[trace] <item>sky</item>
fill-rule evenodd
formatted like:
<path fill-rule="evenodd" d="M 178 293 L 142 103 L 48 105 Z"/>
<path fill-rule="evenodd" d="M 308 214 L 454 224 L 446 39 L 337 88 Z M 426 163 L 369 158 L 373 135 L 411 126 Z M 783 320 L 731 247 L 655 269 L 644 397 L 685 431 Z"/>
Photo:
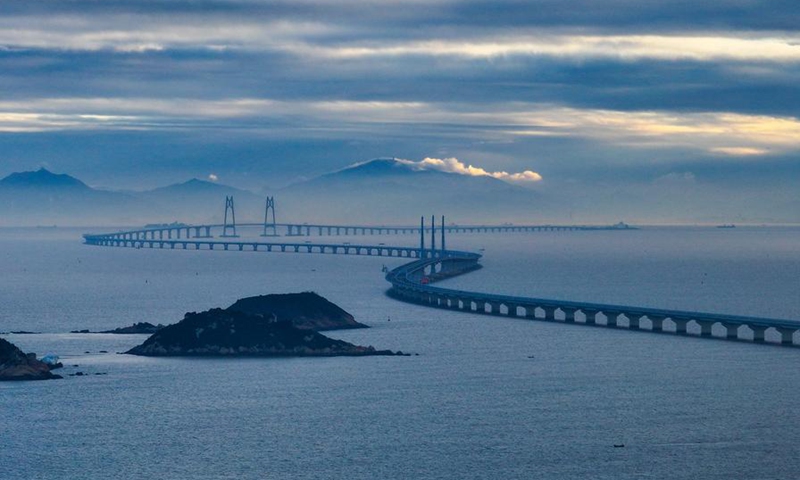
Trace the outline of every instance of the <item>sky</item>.
<path fill-rule="evenodd" d="M 291 0 L 274 2 L 249 0 L 38 0 L 34 2 L 0 1 L 0 175 L 43 167 L 77 176 L 93 186 L 115 189 L 149 188 L 198 177 L 264 192 L 376 157 L 396 157 L 437 169 L 443 165 L 490 174 L 545 193 L 571 196 L 597 209 L 614 210 L 632 202 L 652 206 L 639 214 L 679 221 L 716 216 L 747 221 L 800 222 L 800 4 L 795 0 L 656 1 L 638 0 L 481 0 L 453 1 Z"/>

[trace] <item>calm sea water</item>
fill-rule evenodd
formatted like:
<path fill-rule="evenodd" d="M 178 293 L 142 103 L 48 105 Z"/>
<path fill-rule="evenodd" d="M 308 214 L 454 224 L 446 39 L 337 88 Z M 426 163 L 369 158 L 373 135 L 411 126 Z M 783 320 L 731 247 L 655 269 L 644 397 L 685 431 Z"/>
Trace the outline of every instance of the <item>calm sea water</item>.
<path fill-rule="evenodd" d="M 800 349 L 626 332 L 441 311 L 400 303 L 386 297 L 381 267 L 400 264 L 396 259 L 234 252 L 190 252 L 101 248 L 81 245 L 78 230 L 0 230 L 0 331 L 23 330 L 46 332 L 38 335 L 2 335 L 27 351 L 59 353 L 67 366 L 63 372 L 107 373 L 47 382 L 0 384 L 0 479 L 447 478 L 658 479 L 796 479 L 800 468 L 800 419 L 793 411 L 800 393 Z M 452 287 L 535 296 L 800 319 L 800 229 L 652 229 L 629 232 L 562 232 L 504 235 L 453 235 L 447 240 L 450 247 L 484 251 L 483 270 L 446 282 Z M 227 305 L 245 295 L 315 290 L 374 328 L 330 334 L 353 342 L 419 353 L 411 357 L 300 359 L 154 359 L 115 354 L 143 341 L 144 336 L 66 334 L 67 330 L 112 328 L 140 321 L 173 323 L 187 312 Z M 373 237 L 388 244 L 413 244 L 414 237 Z"/>

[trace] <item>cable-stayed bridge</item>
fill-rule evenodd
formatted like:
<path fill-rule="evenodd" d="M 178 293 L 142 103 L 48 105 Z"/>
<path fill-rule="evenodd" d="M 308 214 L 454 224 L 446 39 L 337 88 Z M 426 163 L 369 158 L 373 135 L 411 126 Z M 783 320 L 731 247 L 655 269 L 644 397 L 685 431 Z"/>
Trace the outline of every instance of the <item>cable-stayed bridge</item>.
<path fill-rule="evenodd" d="M 392 228 L 396 234 L 417 233 L 420 239 L 419 246 L 408 247 L 366 244 L 336 243 L 285 242 L 275 239 L 243 239 L 237 233 L 237 229 L 252 227 L 263 229 L 262 236 L 275 237 L 263 224 L 235 225 L 235 218 L 222 225 L 191 225 L 176 224 L 110 233 L 84 235 L 85 244 L 117 247 L 198 250 L 213 250 L 354 255 L 407 258 L 412 261 L 388 272 L 385 278 L 391 285 L 388 295 L 399 300 L 432 307 L 486 315 L 510 317 L 578 325 L 625 329 L 636 331 L 794 346 L 800 322 L 792 320 L 643 307 L 557 300 L 496 294 L 450 289 L 433 285 L 442 280 L 480 269 L 480 254 L 446 249 L 446 234 L 457 232 L 456 227 L 446 225 L 443 216 L 438 228 L 433 218 L 427 227 L 423 220 L 416 227 L 377 227 L 313 226 L 313 228 L 358 228 L 364 231 Z M 515 230 L 492 230 L 496 232 L 506 232 Z M 437 232 L 441 238 L 437 247 Z M 768 341 L 768 335 L 777 341 Z M 426 246 L 426 237 L 431 238 Z"/>

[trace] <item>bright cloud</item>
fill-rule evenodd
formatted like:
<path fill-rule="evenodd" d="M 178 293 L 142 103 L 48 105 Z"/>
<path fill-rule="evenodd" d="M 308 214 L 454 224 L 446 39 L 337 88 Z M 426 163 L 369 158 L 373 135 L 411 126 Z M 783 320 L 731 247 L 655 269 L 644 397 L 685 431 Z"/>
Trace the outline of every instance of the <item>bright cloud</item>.
<path fill-rule="evenodd" d="M 251 18 L 205 18 L 201 21 L 193 15 L 178 15 L 165 21 L 147 15 L 131 16 L 102 15 L 97 17 L 63 16 L 56 15 L 44 17 L 10 16 L 0 19 L 0 48 L 95 51 L 104 50 L 137 53 L 185 48 L 221 51 L 229 49 L 282 52 L 300 57 L 353 58 L 419 56 L 488 59 L 505 56 L 542 56 L 576 58 L 602 58 L 710 61 L 717 60 L 772 62 L 800 62 L 800 37 L 795 33 L 782 34 L 765 32 L 760 35 L 733 31 L 722 31 L 711 34 L 701 31 L 643 35 L 596 34 L 578 35 L 548 28 L 497 34 L 450 37 L 401 38 L 390 40 L 380 35 L 354 42 L 342 33 L 348 30 L 342 24 L 296 20 L 255 20 Z"/>
<path fill-rule="evenodd" d="M 62 130 L 179 129 L 217 128 L 222 124 L 228 129 L 249 130 L 271 135 L 315 134 L 331 138 L 343 135 L 372 134 L 435 135 L 439 126 L 448 134 L 494 141 L 512 141 L 516 138 L 535 136 L 566 136 L 594 138 L 613 144 L 632 146 L 640 145 L 689 148 L 726 156 L 753 156 L 799 150 L 800 120 L 796 117 L 713 112 L 628 111 L 572 108 L 521 102 L 506 102 L 481 104 L 373 101 L 292 101 L 257 98 L 243 98 L 208 100 L 199 99 L 103 98 L 44 98 L 24 101 L 0 101 L 0 132 L 27 132 Z M 490 172 L 449 159 L 426 159 L 424 167 L 471 175 L 489 175 L 509 181 L 526 182 L 537 181 L 536 173 Z M 305 130 L 299 131 L 294 124 L 304 125 Z"/>
<path fill-rule="evenodd" d="M 208 175 L 208 179 L 212 182 L 217 182 L 219 178 L 218 177 L 216 174 L 212 173 Z"/>
<path fill-rule="evenodd" d="M 640 35 L 599 35 L 581 36 L 558 34 L 549 34 L 544 31 L 542 35 L 491 39 L 432 40 L 407 42 L 388 45 L 326 46 L 298 44 L 287 47 L 291 51 L 305 55 L 319 55 L 341 58 L 404 56 L 450 56 L 474 58 L 488 58 L 513 55 L 591 58 L 596 57 L 631 59 L 685 60 L 706 61 L 722 59 L 744 61 L 800 61 L 800 45 L 796 37 L 776 37 L 754 38 L 732 36 Z"/>
<path fill-rule="evenodd" d="M 537 182 L 542 180 L 541 175 L 536 172 L 529 170 L 516 173 L 509 173 L 504 171 L 494 172 L 490 172 L 482 168 L 466 164 L 455 158 L 447 158 L 443 159 L 433 158 L 426 158 L 418 162 L 407 160 L 399 160 L 403 163 L 420 170 L 435 170 L 444 172 L 470 176 L 488 176 L 511 183 L 524 183 Z"/>
<path fill-rule="evenodd" d="M 744 147 L 715 147 L 708 150 L 711 152 L 717 154 L 732 156 L 756 156 L 768 154 L 770 150 L 758 148 Z"/>

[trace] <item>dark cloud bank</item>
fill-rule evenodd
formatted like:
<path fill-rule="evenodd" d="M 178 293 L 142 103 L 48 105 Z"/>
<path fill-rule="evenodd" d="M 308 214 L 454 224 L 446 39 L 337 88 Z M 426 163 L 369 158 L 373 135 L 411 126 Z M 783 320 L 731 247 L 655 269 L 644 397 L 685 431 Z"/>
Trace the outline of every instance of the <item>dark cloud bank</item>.
<path fill-rule="evenodd" d="M 0 175 L 44 166 L 79 176 L 94 185 L 117 189 L 144 189 L 214 173 L 226 182 L 262 193 L 372 158 L 390 156 L 413 159 L 454 157 L 491 171 L 537 171 L 544 179 L 529 188 L 558 205 L 566 220 L 631 216 L 655 222 L 741 221 L 799 223 L 800 131 L 800 7 L 794 1 L 758 2 L 749 1 L 701 2 L 560 2 L 548 0 L 531 2 L 254 2 L 76 1 L 2 2 L 0 15 Z"/>

